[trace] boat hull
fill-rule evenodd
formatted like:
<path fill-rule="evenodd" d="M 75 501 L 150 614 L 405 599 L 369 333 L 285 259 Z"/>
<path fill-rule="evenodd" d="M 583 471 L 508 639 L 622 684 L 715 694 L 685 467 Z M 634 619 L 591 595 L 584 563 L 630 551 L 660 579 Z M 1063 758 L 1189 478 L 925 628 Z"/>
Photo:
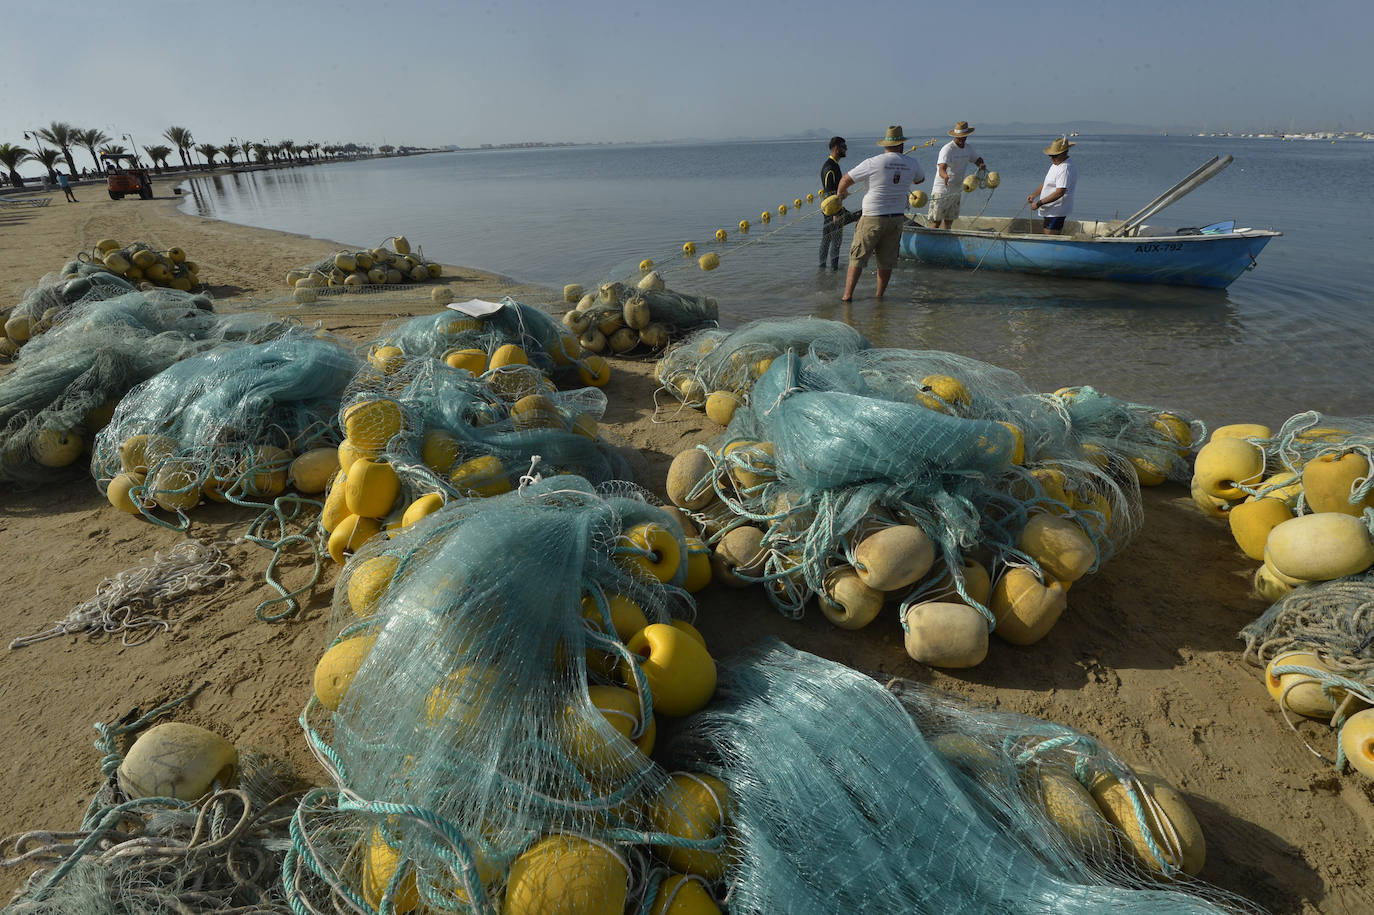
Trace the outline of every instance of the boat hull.
<path fill-rule="evenodd" d="M 923 264 L 1128 282 L 1216 288 L 1224 288 L 1251 266 L 1270 239 L 1281 233 L 1264 230 L 1245 230 L 1219 234 L 1153 235 L 1125 238 L 1007 234 L 984 230 L 936 230 L 914 225 L 903 228 L 900 253 Z"/>

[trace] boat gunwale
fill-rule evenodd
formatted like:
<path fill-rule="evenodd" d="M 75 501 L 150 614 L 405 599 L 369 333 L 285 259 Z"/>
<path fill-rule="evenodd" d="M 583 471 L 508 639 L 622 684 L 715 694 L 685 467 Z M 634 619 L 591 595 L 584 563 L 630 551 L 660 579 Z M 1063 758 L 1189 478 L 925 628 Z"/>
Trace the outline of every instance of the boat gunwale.
<path fill-rule="evenodd" d="M 1279 230 L 1250 228 L 1225 233 L 1121 236 L 1075 235 L 1049 235 L 1041 233 L 1014 233 L 990 229 L 940 229 L 914 224 L 907 224 L 902 227 L 902 232 L 937 234 L 941 236 L 961 236 L 988 241 L 1009 240 L 1047 243 L 1104 244 L 1139 244 L 1145 242 L 1214 242 L 1218 240 L 1280 237 L 1284 234 Z"/>

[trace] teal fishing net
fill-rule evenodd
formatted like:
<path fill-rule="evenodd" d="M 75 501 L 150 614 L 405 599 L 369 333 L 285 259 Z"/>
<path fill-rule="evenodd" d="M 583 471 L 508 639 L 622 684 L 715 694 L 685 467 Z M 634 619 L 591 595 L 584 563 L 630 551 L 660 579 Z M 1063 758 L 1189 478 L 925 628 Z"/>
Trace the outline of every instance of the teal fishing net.
<path fill-rule="evenodd" d="M 843 323 L 806 317 L 786 320 L 770 319 L 751 322 L 733 330 L 709 329 L 696 332 L 668 350 L 657 364 L 655 376 L 664 390 L 687 405 L 701 407 L 710 393 L 718 391 L 730 392 L 742 400 L 747 400 L 755 382 L 778 356 L 790 351 L 824 360 L 869 348 L 869 343 L 858 331 Z"/>
<path fill-rule="evenodd" d="M 335 590 L 334 644 L 315 671 L 316 695 L 301 718 L 312 748 L 337 786 L 305 797 L 297 815 L 285 881 L 300 905 L 336 894 L 359 912 L 402 910 L 423 903 L 433 911 L 536 912 L 552 910 L 555 898 L 511 875 L 513 866 L 567 894 L 605 891 L 605 911 L 620 911 L 628 894 L 644 893 L 644 854 L 629 849 L 657 837 L 644 808 L 662 791 L 667 777 L 649 759 L 659 717 L 685 714 L 706 703 L 714 686 L 714 664 L 686 622 L 695 607 L 679 586 L 685 579 L 685 543 L 671 518 L 623 484 L 599 491 L 580 478 L 564 476 L 531 483 L 503 496 L 457 501 L 382 540 L 372 540 L 349 561 Z M 548 902 L 512 905 L 524 893 Z M 689 836 L 665 842 L 710 846 Z"/>
<path fill-rule="evenodd" d="M 386 514 L 397 514 L 421 495 L 439 492 L 445 499 L 508 492 L 523 476 L 573 474 L 597 483 L 633 479 L 633 473 L 620 447 L 606 439 L 598 427 L 608 402 L 600 389 L 590 387 L 559 391 L 539 372 L 498 371 L 478 377 L 433 358 L 413 357 L 388 373 L 367 366 L 352 380 L 344 395 L 340 415 L 350 443 L 365 460 L 390 464 L 402 485 Z M 347 487 L 351 466 L 333 485 Z"/>
<path fill-rule="evenodd" d="M 1089 386 L 1063 388 L 1052 396 L 1052 401 L 1068 419 L 1068 426 L 1093 460 L 1103 465 L 1115 462 L 1128 472 L 1136 474 L 1144 485 L 1164 478 L 1187 485 L 1191 476 L 1190 455 L 1206 437 L 1206 427 L 1200 420 L 1188 413 L 1175 409 L 1167 410 L 1124 401 L 1100 392 Z"/>
<path fill-rule="evenodd" d="M 503 345 L 515 345 L 523 350 L 528 363 L 548 375 L 558 368 L 572 366 L 578 354 L 575 342 L 553 317 L 538 308 L 505 298 L 494 312 L 478 317 L 452 310 L 418 316 L 382 333 L 371 350 L 374 360 L 382 347 L 395 346 L 408 356 L 428 356 L 442 359 L 451 353 L 463 350 L 480 350 L 490 358 Z"/>
<path fill-rule="evenodd" d="M 680 293 L 667 289 L 658 273 L 651 272 L 634 285 L 618 282 L 603 283 L 598 289 L 583 296 L 574 308 L 563 315 L 563 324 L 578 336 L 580 345 L 591 352 L 624 354 L 642 348 L 661 349 L 671 341 L 702 327 L 715 325 L 718 320 L 718 306 L 713 298 Z"/>
<path fill-rule="evenodd" d="M 914 604 L 948 592 L 985 615 L 990 628 L 997 618 L 966 586 L 967 560 L 974 560 L 996 581 L 1003 569 L 1027 567 L 1045 584 L 1068 573 L 1046 567 L 1019 544 L 1033 514 L 1048 513 L 1071 520 L 1091 542 L 1091 562 L 1073 571 L 1074 577 L 1095 569 L 1124 545 L 1142 521 L 1135 475 L 1125 470 L 1116 474 L 1091 462 L 1063 415 L 1010 372 L 948 353 L 866 349 L 827 360 L 790 353 L 771 362 L 717 444 L 699 448 L 709 460 L 682 492 L 669 491 L 718 548 L 735 529 L 747 526 L 762 533 L 754 558 L 739 579 L 764 582 L 775 605 L 789 616 L 800 616 L 811 594 L 830 595 L 835 576 L 861 564 L 855 555 L 862 538 L 890 526 L 917 527 L 937 548 L 932 573 L 898 585 L 902 616 Z"/>
<path fill-rule="evenodd" d="M 1161 793 L 1086 734 L 1049 722 L 971 707 L 938 691 L 897 680 L 885 687 L 855 671 L 774 643 L 722 662 L 716 697 L 708 708 L 689 719 L 661 751 L 666 765 L 717 776 L 727 788 L 729 816 L 725 894 L 730 912 L 1144 912 L 1213 913 L 1251 910 L 1244 902 L 1189 881 L 1164 886 L 1150 875 L 1200 867 L 1202 850 L 1192 842 L 1194 821 L 1158 797 Z M 1098 811 L 1086 788 L 1117 782 L 1128 829 L 1113 829 Z M 1140 842 L 1126 838 L 1133 822 Z M 1138 823 L 1150 823 L 1148 843 Z"/>
<path fill-rule="evenodd" d="M 334 338 L 296 329 L 263 343 L 228 343 L 170 366 L 128 393 L 120 402 L 110 422 L 96 437 L 90 469 L 103 493 L 120 480 L 138 511 L 154 521 L 156 508 L 177 514 L 185 526 L 185 512 L 206 498 L 265 507 L 284 491 L 291 459 L 305 451 L 337 442 L 336 415 L 341 394 L 358 369 L 358 359 Z"/>
<path fill-rule="evenodd" d="M 120 292 L 119 284 L 96 285 L 68 305 L 58 326 L 30 340 L 22 350 L 16 366 L 0 383 L 0 481 L 26 486 L 52 479 L 80 464 L 81 456 L 111 415 L 116 404 L 129 390 L 180 360 L 229 340 L 265 340 L 284 331 L 286 324 L 259 316 L 223 317 L 209 309 L 209 298 L 166 289 Z M 106 293 L 115 293 L 110 299 L 97 297 Z"/>

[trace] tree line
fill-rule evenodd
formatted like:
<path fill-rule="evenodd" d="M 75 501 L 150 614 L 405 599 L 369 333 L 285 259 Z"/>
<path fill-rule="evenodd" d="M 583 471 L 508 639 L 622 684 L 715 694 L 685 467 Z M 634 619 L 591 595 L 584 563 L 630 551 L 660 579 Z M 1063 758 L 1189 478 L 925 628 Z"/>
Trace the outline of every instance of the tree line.
<path fill-rule="evenodd" d="M 280 164 L 373 154 L 374 147 L 352 143 L 340 144 L 302 143 L 287 139 L 274 142 L 232 141 L 224 145 L 208 143 L 196 144 L 190 129 L 172 125 L 161 135 L 171 146 L 161 144 L 145 146 L 142 151 L 152 162 L 157 173 L 161 174 L 173 153 L 178 153 L 183 169 L 216 167 L 216 158 L 222 156 L 230 167 L 241 154 L 244 163 L 254 160 L 263 164 Z M 24 186 L 26 179 L 19 174 L 18 167 L 27 162 L 35 162 L 47 169 L 49 181 L 56 183 L 58 167 L 65 161 L 69 176 L 79 175 L 72 147 L 84 148 L 90 155 L 97 175 L 105 172 L 100 155 L 126 155 L 130 153 L 125 147 L 113 143 L 113 138 L 99 129 L 81 129 L 63 122 L 53 122 L 48 127 L 25 133 L 25 137 L 38 145 L 34 150 L 11 142 L 0 143 L 0 163 L 8 172 L 9 181 L 16 187 Z M 395 152 L 395 146 L 385 145 L 375 150 L 383 154 Z M 199 153 L 204 163 L 195 163 L 193 153 Z"/>

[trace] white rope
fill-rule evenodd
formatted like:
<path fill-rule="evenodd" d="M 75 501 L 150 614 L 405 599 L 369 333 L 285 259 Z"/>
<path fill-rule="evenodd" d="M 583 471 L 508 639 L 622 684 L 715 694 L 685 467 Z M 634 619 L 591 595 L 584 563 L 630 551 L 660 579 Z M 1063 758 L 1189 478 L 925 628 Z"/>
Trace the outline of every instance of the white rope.
<path fill-rule="evenodd" d="M 140 566 L 125 570 L 101 582 L 94 596 L 78 606 L 48 630 L 12 640 L 8 645 L 11 650 L 65 635 L 84 632 L 124 633 L 121 640 L 126 647 L 148 642 L 158 631 L 168 631 L 175 620 L 151 614 L 159 607 L 227 580 L 231 571 L 218 548 L 195 539 L 187 539 L 166 553 L 155 553 L 152 560 L 144 560 Z M 131 642 L 128 634 L 137 630 L 149 630 Z"/>

